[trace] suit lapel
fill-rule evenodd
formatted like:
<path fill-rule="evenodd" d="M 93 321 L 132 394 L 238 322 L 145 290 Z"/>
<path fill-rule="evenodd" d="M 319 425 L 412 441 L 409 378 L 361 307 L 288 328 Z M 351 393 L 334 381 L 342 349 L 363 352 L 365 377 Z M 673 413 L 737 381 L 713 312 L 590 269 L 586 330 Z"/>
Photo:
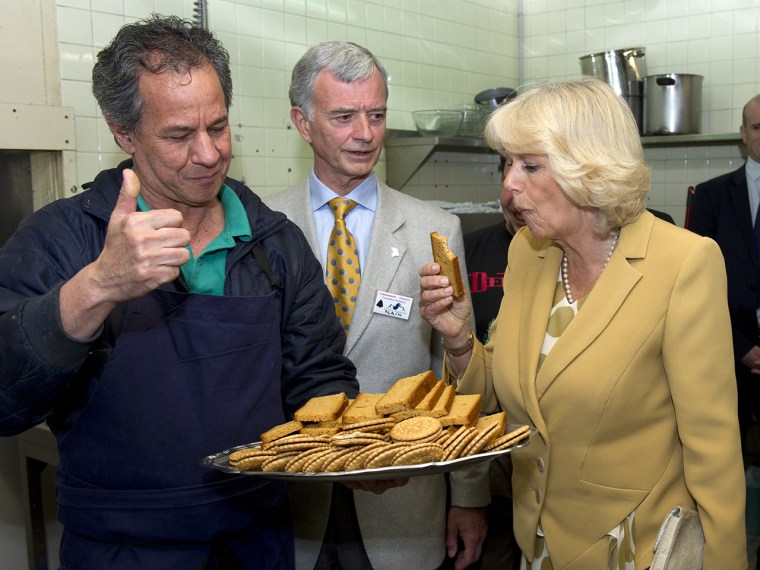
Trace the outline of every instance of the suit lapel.
<path fill-rule="evenodd" d="M 526 410 L 536 426 L 540 429 L 546 429 L 539 407 L 535 381 L 539 359 L 556 285 L 556 279 L 562 255 L 561 250 L 549 242 L 544 242 L 545 247 L 537 251 L 534 260 L 525 269 L 524 290 L 533 292 L 520 297 L 520 327 L 518 345 L 519 372 L 518 377 L 526 379 L 521 386 Z M 528 232 L 527 228 L 520 231 Z"/>
<path fill-rule="evenodd" d="M 577 315 L 555 345 L 545 360 L 536 378 L 536 395 L 539 399 L 560 374 L 575 358 L 589 347 L 610 324 L 615 315 L 635 285 L 642 278 L 640 273 L 627 260 L 645 257 L 654 220 L 651 214 L 645 213 L 639 220 L 622 229 L 617 249 Z M 538 331 L 537 337 L 543 342 L 543 335 Z M 558 271 L 559 259 L 554 271 Z"/>
<path fill-rule="evenodd" d="M 322 264 L 322 253 L 318 241 L 312 206 L 308 179 L 295 187 L 293 193 L 289 196 L 293 200 L 292 215 L 292 221 L 300 227 L 317 258 Z"/>
<path fill-rule="evenodd" d="M 406 251 L 406 245 L 399 233 L 407 217 L 395 203 L 393 193 L 388 191 L 382 182 L 377 180 L 378 198 L 365 265 L 362 271 L 362 277 L 355 312 L 347 338 L 346 351 L 347 356 L 371 321 L 377 290 L 390 291 L 391 285 Z"/>
<path fill-rule="evenodd" d="M 750 206 L 745 166 L 734 172 L 726 191 L 729 202 L 734 211 L 740 233 L 755 262 L 758 263 L 756 251 L 753 225 L 754 223 Z"/>

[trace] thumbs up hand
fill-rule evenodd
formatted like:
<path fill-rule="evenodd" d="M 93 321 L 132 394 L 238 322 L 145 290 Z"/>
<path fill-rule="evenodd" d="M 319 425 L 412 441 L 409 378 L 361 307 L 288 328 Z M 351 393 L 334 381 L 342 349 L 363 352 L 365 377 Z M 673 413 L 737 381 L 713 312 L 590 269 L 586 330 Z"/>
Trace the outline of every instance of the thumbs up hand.
<path fill-rule="evenodd" d="M 105 299 L 116 303 L 145 295 L 165 283 L 173 281 L 179 275 L 179 267 L 190 259 L 190 254 L 186 247 L 190 242 L 190 233 L 182 227 L 183 217 L 179 211 L 172 209 L 153 210 L 148 212 L 137 211 L 137 200 L 140 190 L 140 180 L 136 173 L 125 168 L 120 193 L 110 219 L 103 249 L 94 266 L 97 283 Z"/>

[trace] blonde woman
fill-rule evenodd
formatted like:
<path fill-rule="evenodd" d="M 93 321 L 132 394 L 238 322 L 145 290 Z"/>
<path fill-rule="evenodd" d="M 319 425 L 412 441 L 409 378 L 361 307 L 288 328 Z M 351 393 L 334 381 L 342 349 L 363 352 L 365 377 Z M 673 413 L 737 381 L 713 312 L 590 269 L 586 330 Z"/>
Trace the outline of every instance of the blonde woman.
<path fill-rule="evenodd" d="M 659 525 L 674 505 L 698 510 L 705 536 L 704 569 L 735 570 L 747 568 L 744 516 L 745 489 L 737 417 L 737 403 L 724 263 L 716 243 L 658 219 L 644 209 L 650 180 L 634 118 L 623 101 L 602 81 L 585 78 L 531 88 L 492 114 L 485 130 L 486 141 L 507 159 L 503 184 L 528 227 L 518 231 L 511 244 L 501 307 L 486 347 L 473 338 L 469 325 L 470 300 L 452 298 L 452 288 L 435 263 L 421 268 L 421 314 L 442 334 L 449 376 L 463 393 L 482 393 L 485 411 L 506 409 L 512 422 L 534 425 L 538 433 L 529 446 L 513 454 L 514 529 L 523 555 L 522 568 L 590 570 L 649 568 Z"/>

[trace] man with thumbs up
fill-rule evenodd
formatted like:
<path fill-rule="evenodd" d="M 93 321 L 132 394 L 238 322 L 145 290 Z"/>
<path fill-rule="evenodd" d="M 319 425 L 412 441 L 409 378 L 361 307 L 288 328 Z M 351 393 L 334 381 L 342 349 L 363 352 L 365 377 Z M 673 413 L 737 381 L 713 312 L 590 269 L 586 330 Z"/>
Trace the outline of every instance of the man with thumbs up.
<path fill-rule="evenodd" d="M 232 155 L 228 114 L 232 93 L 228 54 L 212 34 L 178 18 L 155 16 L 123 27 L 110 45 L 100 52 L 93 71 L 93 91 L 115 140 L 132 158 L 98 175 L 85 193 L 53 203 L 27 218 L 0 251 L 0 434 L 12 435 L 46 421 L 57 437 L 60 457 L 57 479 L 59 517 L 65 528 L 60 550 L 61 569 L 204 568 L 290 568 L 293 564 L 292 537 L 283 484 L 263 479 L 229 475 L 200 466 L 203 456 L 259 439 L 261 432 L 284 421 L 310 397 L 339 392 L 356 395 L 355 367 L 342 355 L 345 339 L 323 280 L 321 267 L 299 228 L 271 210 L 243 184 L 226 177 Z"/>

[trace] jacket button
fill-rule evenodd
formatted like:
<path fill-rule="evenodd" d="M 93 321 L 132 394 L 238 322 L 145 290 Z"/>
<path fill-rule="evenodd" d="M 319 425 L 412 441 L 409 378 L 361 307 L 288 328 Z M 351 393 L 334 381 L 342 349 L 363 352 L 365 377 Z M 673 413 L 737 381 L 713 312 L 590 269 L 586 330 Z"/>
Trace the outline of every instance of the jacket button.
<path fill-rule="evenodd" d="M 539 457 L 536 461 L 538 471 L 543 474 L 545 467 L 545 465 L 543 459 Z"/>
<path fill-rule="evenodd" d="M 536 503 L 539 504 L 541 503 L 541 493 L 540 489 L 535 488 L 534 491 Z"/>

